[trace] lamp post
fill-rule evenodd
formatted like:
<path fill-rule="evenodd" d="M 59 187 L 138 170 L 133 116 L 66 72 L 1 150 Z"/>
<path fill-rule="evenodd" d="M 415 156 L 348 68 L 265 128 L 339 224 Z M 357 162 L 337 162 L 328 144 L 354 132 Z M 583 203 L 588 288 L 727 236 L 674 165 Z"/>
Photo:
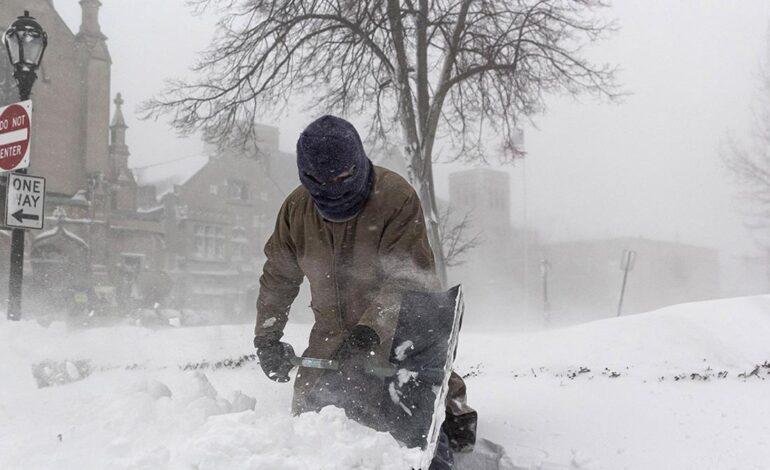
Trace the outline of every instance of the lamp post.
<path fill-rule="evenodd" d="M 14 74 L 21 101 L 29 100 L 34 82 L 37 78 L 36 72 L 42 60 L 47 44 L 47 35 L 37 21 L 29 15 L 29 11 L 24 11 L 24 15 L 17 18 L 6 31 L 2 37 L 10 61 L 14 69 Z M 7 316 L 9 320 L 19 320 L 21 316 L 21 305 L 24 257 L 24 229 L 14 228 L 12 233 L 10 263 L 9 292 Z M 17 173 L 26 174 L 26 169 L 19 169 Z"/>

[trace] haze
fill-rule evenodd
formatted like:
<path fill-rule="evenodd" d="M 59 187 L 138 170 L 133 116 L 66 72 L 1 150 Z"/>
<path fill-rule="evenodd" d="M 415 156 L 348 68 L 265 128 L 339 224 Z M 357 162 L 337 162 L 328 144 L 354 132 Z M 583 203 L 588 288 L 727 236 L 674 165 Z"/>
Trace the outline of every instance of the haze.
<path fill-rule="evenodd" d="M 730 135 L 745 139 L 752 119 L 752 103 L 758 88 L 756 73 L 767 48 L 770 3 L 760 0 L 726 1 L 656 1 L 628 0 L 618 1 L 604 13 L 617 20 L 621 30 L 589 50 L 590 57 L 620 65 L 620 82 L 630 94 L 617 104 L 598 103 L 587 97 L 580 102 L 564 97 L 550 97 L 548 113 L 535 117 L 534 126 L 526 123 L 526 191 L 522 166 L 505 168 L 513 174 L 513 221 L 525 219 L 547 242 L 613 236 L 640 236 L 718 248 L 725 258 L 757 252 L 757 246 L 738 213 L 740 203 L 719 158 L 719 148 Z M 183 2 L 125 1 L 106 0 L 99 16 L 113 57 L 112 91 L 123 93 L 129 112 L 143 100 L 159 92 L 165 79 L 187 75 L 198 51 L 206 46 L 215 28 L 215 16 L 195 17 Z M 197 138 L 182 140 L 165 123 L 140 121 L 132 112 L 127 113 L 132 167 L 204 152 Z M 291 151 L 298 134 L 314 113 L 295 112 L 279 119 L 265 115 L 263 122 L 281 126 L 281 147 Z M 81 13 L 77 2 L 60 0 L 55 5 L 71 28 L 77 30 Z M 438 193 L 446 198 L 448 173 L 457 169 L 458 165 L 438 165 Z"/>

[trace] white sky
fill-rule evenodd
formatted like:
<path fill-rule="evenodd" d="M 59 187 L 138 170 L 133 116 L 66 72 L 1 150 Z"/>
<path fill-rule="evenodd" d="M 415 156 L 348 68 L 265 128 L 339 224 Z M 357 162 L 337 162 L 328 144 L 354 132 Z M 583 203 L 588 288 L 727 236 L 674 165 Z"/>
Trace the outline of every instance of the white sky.
<path fill-rule="evenodd" d="M 751 105 L 757 89 L 756 72 L 767 45 L 766 36 L 770 23 L 770 2 L 763 0 L 616 0 L 608 15 L 617 19 L 622 30 L 592 50 L 593 57 L 620 65 L 622 85 L 632 93 L 620 104 L 601 104 L 586 98 L 579 102 L 563 97 L 550 98 L 548 114 L 535 117 L 537 129 L 526 127 L 526 163 L 527 213 L 530 221 L 548 240 L 627 235 L 680 241 L 716 247 L 730 253 L 753 251 L 751 239 L 734 210 L 738 205 L 717 153 L 728 132 L 745 137 L 751 118 Z M 132 154 L 132 167 L 201 153 L 201 145 L 196 139 L 180 140 L 163 122 L 141 122 L 133 115 L 134 107 L 161 89 L 165 78 L 185 76 L 197 52 L 206 46 L 214 30 L 214 18 L 193 17 L 183 1 L 133 0 L 102 0 L 101 22 L 113 59 L 112 93 L 123 92 L 129 129 L 128 141 Z M 265 118 L 264 123 L 281 124 L 281 146 L 289 150 L 310 116 L 296 115 L 278 121 Z M 54 1 L 65 20 L 76 31 L 81 17 L 77 0 Z M 521 168 L 508 168 L 514 176 L 514 219 L 522 215 Z M 441 164 L 437 170 L 439 195 L 446 194 L 446 174 L 456 167 Z"/>

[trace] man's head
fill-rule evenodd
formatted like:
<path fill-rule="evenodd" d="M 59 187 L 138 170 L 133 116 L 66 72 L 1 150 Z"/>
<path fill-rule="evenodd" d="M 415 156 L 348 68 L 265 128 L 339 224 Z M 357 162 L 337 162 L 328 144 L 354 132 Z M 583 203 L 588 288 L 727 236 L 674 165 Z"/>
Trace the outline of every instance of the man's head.
<path fill-rule="evenodd" d="M 373 170 L 371 162 L 366 155 L 360 138 L 354 126 L 346 120 L 330 115 L 326 115 L 312 122 L 302 133 L 297 143 L 297 161 L 300 181 L 309 192 L 319 211 L 326 219 L 333 221 L 343 221 L 354 217 L 363 207 L 371 190 L 373 179 Z"/>

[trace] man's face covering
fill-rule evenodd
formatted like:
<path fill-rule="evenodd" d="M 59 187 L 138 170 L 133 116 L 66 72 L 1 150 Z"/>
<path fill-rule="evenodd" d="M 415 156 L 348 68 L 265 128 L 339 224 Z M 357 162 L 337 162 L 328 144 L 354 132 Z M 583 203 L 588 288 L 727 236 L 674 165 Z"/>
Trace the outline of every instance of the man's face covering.
<path fill-rule="evenodd" d="M 297 143 L 297 161 L 300 181 L 309 192 L 319 211 L 324 218 L 331 221 L 343 221 L 354 217 L 363 207 L 370 193 L 373 181 L 373 167 L 364 150 L 360 137 L 352 124 L 345 120 L 331 115 L 326 115 L 311 123 L 302 133 Z"/>

